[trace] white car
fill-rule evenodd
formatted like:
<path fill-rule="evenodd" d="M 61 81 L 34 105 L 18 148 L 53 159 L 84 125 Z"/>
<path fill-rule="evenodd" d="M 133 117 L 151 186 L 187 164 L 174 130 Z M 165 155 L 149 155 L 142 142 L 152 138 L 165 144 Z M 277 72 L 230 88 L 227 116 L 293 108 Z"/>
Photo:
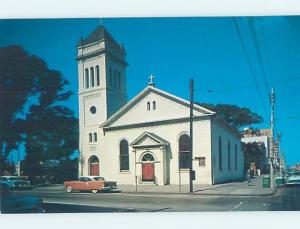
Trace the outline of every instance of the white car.
<path fill-rule="evenodd" d="M 300 171 L 294 171 L 296 172 L 291 172 L 287 174 L 285 183 L 287 184 L 285 185 L 300 185 Z"/>

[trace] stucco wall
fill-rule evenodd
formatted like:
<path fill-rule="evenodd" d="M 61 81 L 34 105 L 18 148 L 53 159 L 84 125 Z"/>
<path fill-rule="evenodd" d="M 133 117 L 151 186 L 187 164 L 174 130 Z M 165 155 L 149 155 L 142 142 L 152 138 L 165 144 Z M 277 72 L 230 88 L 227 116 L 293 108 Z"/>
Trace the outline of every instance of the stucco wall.
<path fill-rule="evenodd" d="M 170 182 L 170 184 L 179 184 L 178 141 L 180 135 L 184 133 L 188 133 L 189 127 L 189 122 L 183 123 L 171 124 L 163 126 L 155 126 L 140 128 L 136 128 L 121 130 L 108 131 L 101 138 L 98 144 L 99 150 L 94 151 L 95 153 L 90 152 L 86 154 L 86 161 L 88 157 L 94 154 L 98 155 L 100 162 L 100 175 L 108 179 L 116 180 L 120 184 L 135 184 L 135 173 L 139 176 L 140 164 L 135 165 L 135 154 L 132 147 L 129 147 L 130 161 L 130 171 L 124 172 L 120 172 L 119 159 L 119 144 L 122 139 L 126 139 L 130 145 L 131 143 L 146 131 L 154 133 L 169 142 L 170 142 L 170 147 L 165 153 L 165 159 L 162 151 L 152 150 L 157 158 L 157 168 L 156 172 L 160 171 L 156 176 L 164 177 L 163 182 L 159 181 L 159 185 Z M 193 166 L 196 173 L 196 179 L 195 184 L 211 184 L 210 149 L 211 145 L 210 138 L 210 120 L 203 120 L 194 122 L 194 152 L 193 157 L 206 157 L 206 167 L 200 167 L 198 161 L 194 160 L 193 162 Z M 181 184 L 188 184 L 189 176 L 187 169 L 180 172 L 181 180 Z M 163 164 L 163 159 L 167 162 L 166 166 L 158 166 L 159 163 Z M 88 175 L 88 165 L 85 168 L 85 174 Z M 139 156 L 137 153 L 137 161 L 139 160 Z"/>
<path fill-rule="evenodd" d="M 238 180 L 244 176 L 244 157 L 243 153 L 241 149 L 241 142 L 240 137 L 233 133 L 216 120 L 212 120 L 212 140 L 213 144 L 212 144 L 213 176 L 214 183 L 221 183 L 227 181 Z M 221 136 L 222 142 L 222 170 L 219 169 L 219 136 Z M 230 152 L 231 169 L 228 168 L 228 142 L 230 142 L 230 148 L 231 154 Z M 237 170 L 235 167 L 235 144 L 237 149 Z"/>

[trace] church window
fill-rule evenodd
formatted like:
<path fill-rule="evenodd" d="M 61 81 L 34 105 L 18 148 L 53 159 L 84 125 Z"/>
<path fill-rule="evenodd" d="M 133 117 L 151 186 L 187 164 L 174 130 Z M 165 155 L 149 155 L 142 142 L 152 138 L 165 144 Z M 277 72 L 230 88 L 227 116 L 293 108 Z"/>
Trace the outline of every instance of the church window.
<path fill-rule="evenodd" d="M 147 102 L 147 111 L 151 110 L 150 109 L 150 102 Z"/>
<path fill-rule="evenodd" d="M 128 171 L 129 169 L 129 151 L 128 142 L 126 140 L 122 140 L 120 143 L 120 171 Z"/>
<path fill-rule="evenodd" d="M 117 79 L 118 75 L 117 77 L 117 72 L 115 69 L 114 74 L 114 85 L 113 86 L 116 90 L 117 86 Z"/>
<path fill-rule="evenodd" d="M 156 101 L 153 101 L 153 110 L 156 110 Z"/>
<path fill-rule="evenodd" d="M 94 142 L 97 142 L 97 133 L 94 133 Z"/>
<path fill-rule="evenodd" d="M 89 142 L 92 142 L 92 133 L 89 133 Z"/>
<path fill-rule="evenodd" d="M 120 92 L 122 83 L 121 80 L 121 74 L 122 73 L 118 72 L 118 89 Z"/>
<path fill-rule="evenodd" d="M 96 81 L 98 87 L 100 84 L 100 70 L 98 64 L 96 67 Z"/>
<path fill-rule="evenodd" d="M 235 170 L 237 170 L 237 146 L 235 143 Z"/>
<path fill-rule="evenodd" d="M 113 79 L 112 76 L 113 78 L 112 71 L 112 67 L 109 67 L 109 85 L 112 86 L 113 84 Z"/>
<path fill-rule="evenodd" d="M 91 106 L 93 107 L 90 107 L 90 112 L 93 114 L 95 114 L 97 110 L 95 106 Z"/>
<path fill-rule="evenodd" d="M 227 148 L 228 151 L 228 170 L 231 170 L 231 148 L 230 141 L 228 141 L 228 147 L 227 145 L 228 149 Z"/>
<path fill-rule="evenodd" d="M 220 135 L 219 137 L 219 153 L 218 151 L 219 155 L 219 170 L 222 170 L 222 140 Z"/>
<path fill-rule="evenodd" d="M 91 87 L 94 87 L 95 83 L 94 74 L 94 69 L 92 66 L 90 69 L 91 83 Z"/>
<path fill-rule="evenodd" d="M 190 139 L 188 135 L 186 134 L 184 134 L 180 136 L 179 141 L 179 168 L 182 169 L 186 169 L 190 167 Z"/>
<path fill-rule="evenodd" d="M 88 88 L 89 88 L 89 70 L 87 67 L 85 70 L 85 87 Z"/>
<path fill-rule="evenodd" d="M 146 162 L 149 161 L 154 161 L 154 159 L 153 155 L 149 154 L 151 153 L 147 153 L 142 157 L 142 161 Z"/>

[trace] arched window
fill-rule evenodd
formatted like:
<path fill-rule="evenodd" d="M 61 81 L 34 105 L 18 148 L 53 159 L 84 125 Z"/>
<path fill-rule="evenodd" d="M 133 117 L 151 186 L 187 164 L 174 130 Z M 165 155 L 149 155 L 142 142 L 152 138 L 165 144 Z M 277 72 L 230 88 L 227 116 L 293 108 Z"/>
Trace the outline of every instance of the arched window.
<path fill-rule="evenodd" d="M 190 167 L 190 139 L 188 135 L 186 134 L 184 134 L 180 136 L 179 141 L 179 168 L 182 169 L 186 169 Z"/>
<path fill-rule="evenodd" d="M 117 86 L 117 79 L 118 75 L 117 77 L 117 72 L 115 69 L 114 74 L 114 85 L 113 86 L 116 90 Z"/>
<path fill-rule="evenodd" d="M 97 142 L 97 133 L 94 133 L 94 141 Z"/>
<path fill-rule="evenodd" d="M 89 159 L 89 175 L 92 176 L 99 176 L 99 160 L 97 156 L 91 156 Z"/>
<path fill-rule="evenodd" d="M 237 170 L 237 146 L 235 143 L 235 170 Z"/>
<path fill-rule="evenodd" d="M 98 87 L 100 84 L 100 70 L 98 64 L 96 67 L 96 81 Z"/>
<path fill-rule="evenodd" d="M 151 108 L 150 107 L 150 102 L 147 102 L 147 110 L 148 112 Z"/>
<path fill-rule="evenodd" d="M 121 73 L 119 72 L 118 72 L 118 89 L 120 92 L 122 83 L 121 77 Z"/>
<path fill-rule="evenodd" d="M 153 110 L 156 110 L 156 101 L 153 101 Z"/>
<path fill-rule="evenodd" d="M 120 171 L 128 171 L 129 169 L 129 151 L 128 142 L 126 140 L 122 140 L 120 143 Z"/>
<path fill-rule="evenodd" d="M 154 159 L 153 155 L 149 154 L 151 153 L 147 153 L 142 157 L 142 161 L 145 161 L 143 162 L 148 161 L 154 161 Z"/>
<path fill-rule="evenodd" d="M 231 145 L 229 140 L 228 142 L 228 146 L 226 147 L 228 147 L 227 152 L 228 150 L 228 170 L 231 170 Z"/>
<path fill-rule="evenodd" d="M 89 88 L 89 70 L 87 67 L 85 70 L 85 87 L 88 88 Z"/>
<path fill-rule="evenodd" d="M 89 133 L 89 142 L 92 142 L 92 133 Z"/>
<path fill-rule="evenodd" d="M 91 82 L 91 87 L 94 87 L 95 83 L 94 74 L 94 68 L 92 67 L 90 68 Z"/>
<path fill-rule="evenodd" d="M 219 138 L 219 170 L 222 170 L 222 140 L 220 135 Z"/>
<path fill-rule="evenodd" d="M 113 84 L 113 80 L 112 77 L 113 79 L 112 71 L 112 67 L 109 67 L 109 86 L 113 87 L 112 86 Z"/>

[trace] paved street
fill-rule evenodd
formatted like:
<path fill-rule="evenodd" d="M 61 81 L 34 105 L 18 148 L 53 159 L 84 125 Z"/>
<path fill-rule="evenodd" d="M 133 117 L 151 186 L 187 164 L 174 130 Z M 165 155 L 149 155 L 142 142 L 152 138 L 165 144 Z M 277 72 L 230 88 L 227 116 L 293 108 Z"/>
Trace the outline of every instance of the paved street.
<path fill-rule="evenodd" d="M 20 191 L 19 193 L 28 195 L 28 194 L 41 197 L 45 202 L 44 206 L 47 213 L 74 212 L 170 212 L 193 211 L 281 211 L 289 211 L 300 210 L 300 186 L 279 188 L 274 195 L 266 196 L 244 196 L 204 195 L 173 194 L 135 193 L 99 193 L 95 194 L 87 193 L 67 193 L 61 189 L 41 188 L 30 191 Z"/>

